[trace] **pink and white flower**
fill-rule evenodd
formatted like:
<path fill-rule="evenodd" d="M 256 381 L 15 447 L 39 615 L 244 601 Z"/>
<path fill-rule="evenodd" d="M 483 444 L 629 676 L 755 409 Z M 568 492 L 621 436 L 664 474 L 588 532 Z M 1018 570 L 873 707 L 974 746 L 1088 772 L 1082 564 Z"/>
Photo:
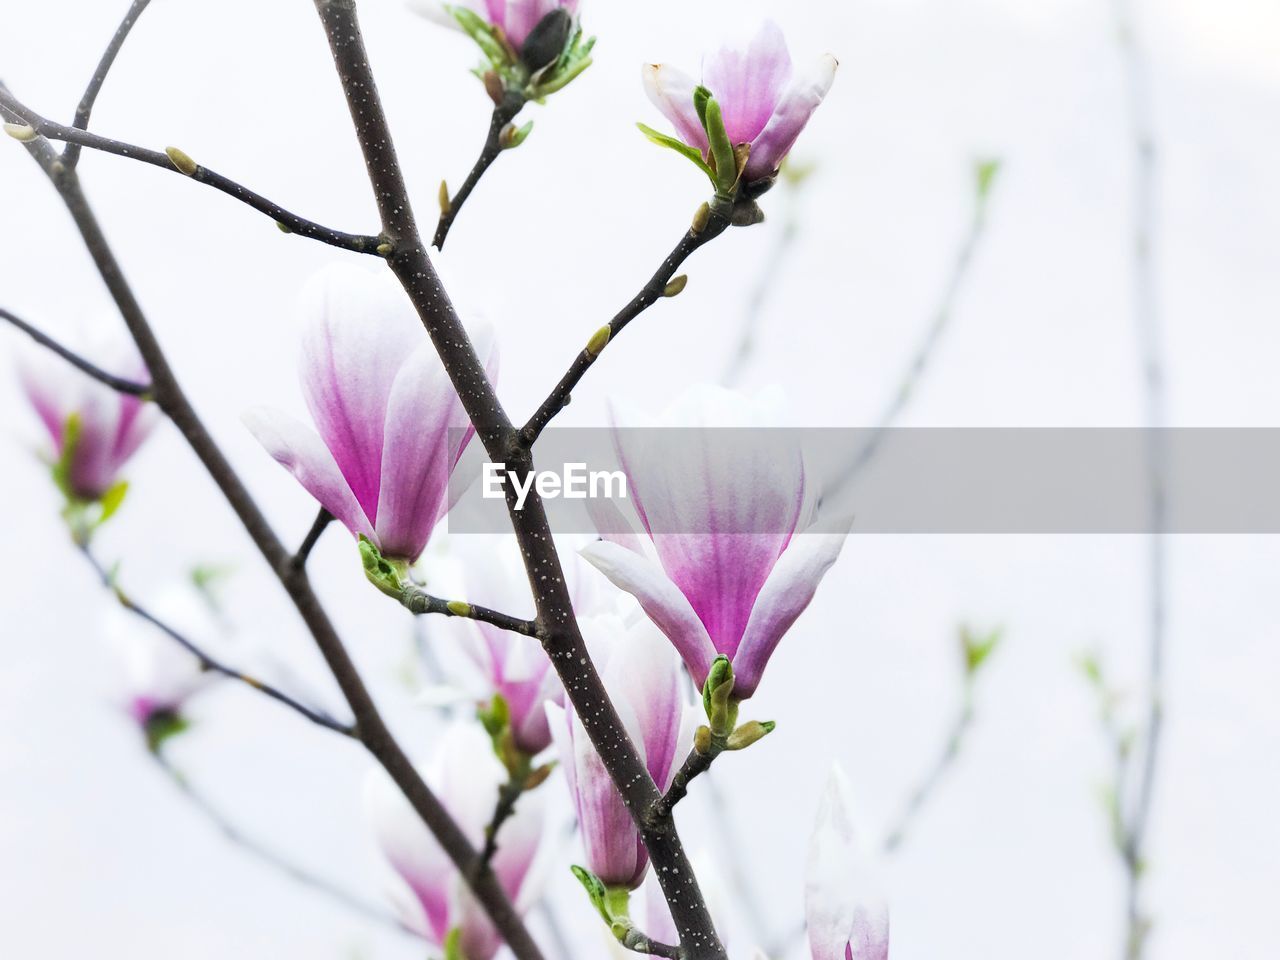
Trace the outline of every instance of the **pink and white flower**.
<path fill-rule="evenodd" d="M 839 768 L 834 768 L 822 800 L 810 846 L 806 880 L 806 921 L 813 960 L 887 960 L 889 949 L 889 913 L 867 856 L 861 848 L 851 811 L 850 790 L 847 778 Z"/>
<path fill-rule="evenodd" d="M 700 688 L 717 654 L 730 658 L 735 673 L 734 698 L 751 697 L 777 644 L 811 600 L 825 574 L 837 558 L 845 538 L 844 532 L 809 532 L 816 512 L 800 445 L 777 430 L 763 434 L 746 428 L 770 425 L 775 421 L 774 404 L 768 397 L 753 399 L 721 388 L 703 387 L 688 391 L 655 425 L 685 428 L 677 439 L 653 429 L 631 429 L 636 423 L 615 415 L 615 444 L 645 536 L 611 534 L 583 550 L 583 556 L 622 589 L 633 595 L 679 652 Z"/>
<path fill-rule="evenodd" d="M 408 924 L 439 948 L 454 929 L 459 930 L 462 955 L 468 960 L 491 960 L 503 944 L 501 938 L 451 860 L 387 774 L 380 767 L 370 772 L 365 785 L 365 810 L 383 854 L 413 895 L 410 903 L 401 902 Z M 494 754 L 488 736 L 475 724 L 459 722 L 447 729 L 433 763 L 421 769 L 422 775 L 473 845 L 479 848 L 484 844 L 484 832 L 507 774 Z M 492 870 L 519 911 L 530 908 L 538 893 L 534 867 L 543 830 L 542 798 L 538 791 L 521 796 L 512 815 L 499 830 Z"/>
<path fill-rule="evenodd" d="M 725 47 L 704 58 L 701 82 L 718 102 L 731 145 L 750 144 L 750 153 L 742 176 L 745 183 L 771 179 L 833 84 L 838 62 L 828 53 L 803 70 L 795 71 L 783 34 L 776 24 L 767 20 L 744 49 Z M 704 159 L 709 159 L 709 141 L 694 104 L 694 90 L 699 84 L 685 72 L 664 64 L 646 64 L 642 69 L 642 79 L 649 97 L 670 121 L 684 143 L 701 151 Z"/>
<path fill-rule="evenodd" d="M 451 26 L 457 26 L 456 22 L 447 10 L 449 6 L 465 8 L 473 11 L 493 26 L 501 29 L 514 49 L 519 53 L 529 35 L 541 20 L 555 10 L 562 9 L 571 15 L 576 16 L 580 0 L 460 0 L 456 3 L 448 4 L 433 0 L 409 0 L 409 6 L 429 19 Z"/>
<path fill-rule="evenodd" d="M 610 642 L 593 644 L 592 653 L 608 692 L 628 734 L 660 792 L 669 787 L 693 737 L 685 722 L 686 711 L 679 662 L 662 636 L 642 619 L 630 630 Z M 607 886 L 634 890 L 643 881 L 650 861 L 630 814 L 571 704 L 563 708 L 550 704 L 546 707 L 579 822 L 588 868 Z"/>
<path fill-rule="evenodd" d="M 469 420 L 438 355 L 402 289 L 389 274 L 374 274 L 351 265 L 329 267 L 308 284 L 303 297 L 303 349 L 300 373 L 304 397 L 319 434 L 286 414 L 264 409 L 249 410 L 244 421 L 264 447 L 338 520 L 354 534 L 366 536 L 388 560 L 416 560 L 447 507 L 449 478 L 472 434 Z M 473 341 L 491 379 L 495 376 L 497 352 L 489 326 L 472 324 Z"/>
<path fill-rule="evenodd" d="M 131 395 L 120 393 L 96 380 L 46 350 L 26 347 L 17 355 L 20 383 L 53 442 L 52 462 L 66 461 L 68 494 L 85 501 L 97 500 L 118 482 L 123 467 L 149 435 L 160 415 L 153 405 Z M 131 339 L 122 335 L 100 341 L 87 357 L 108 372 L 142 384 L 149 380 L 147 369 Z"/>

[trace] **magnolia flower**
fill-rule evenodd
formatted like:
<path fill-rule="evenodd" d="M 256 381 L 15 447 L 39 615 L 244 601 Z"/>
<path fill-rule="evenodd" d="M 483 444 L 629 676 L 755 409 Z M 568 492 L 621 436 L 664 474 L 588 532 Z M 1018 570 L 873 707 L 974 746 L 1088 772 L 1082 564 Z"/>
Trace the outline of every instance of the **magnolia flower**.
<path fill-rule="evenodd" d="M 682 735 L 684 714 L 679 663 L 662 637 L 641 619 L 628 633 L 592 650 L 594 660 L 600 668 L 604 684 L 628 734 L 660 792 L 667 790 L 683 758 L 681 748 L 691 739 Z M 627 809 L 571 704 L 564 709 L 550 703 L 546 708 L 579 821 L 588 869 L 610 888 L 636 889 L 644 879 L 649 858 Z"/>
<path fill-rule="evenodd" d="M 576 16 L 580 0 L 461 0 L 457 3 L 447 4 L 434 0 L 409 0 L 410 7 L 430 19 L 452 26 L 458 25 L 446 7 L 454 7 L 471 10 L 493 26 L 502 30 L 507 39 L 516 52 L 520 53 L 528 37 L 543 18 L 554 11 L 561 9 L 572 16 Z"/>
<path fill-rule="evenodd" d="M 659 425 L 687 428 L 680 432 L 629 429 L 615 414 L 615 444 L 628 481 L 628 492 L 648 537 L 603 532 L 608 539 L 591 544 L 582 554 L 620 588 L 632 594 L 679 652 L 700 688 L 717 654 L 729 657 L 735 673 L 734 698 L 750 698 L 776 645 L 810 601 L 843 545 L 845 534 L 808 532 L 815 511 L 799 442 L 786 432 L 736 429 L 770 424 L 773 405 L 768 398 L 754 399 L 718 387 L 691 389 L 666 412 Z"/>
<path fill-rule="evenodd" d="M 544 703 L 564 703 L 564 690 L 539 640 L 468 618 L 453 618 L 438 628 L 455 630 L 460 647 L 480 677 L 477 685 L 461 674 L 451 679 L 469 692 L 474 686 L 477 700 L 488 702 L 496 693 L 504 699 L 509 710 L 510 726 L 515 745 L 528 756 L 538 755 L 552 743 Z M 454 596 L 517 616 L 531 619 L 534 615 L 533 600 L 515 536 L 456 535 L 450 536 L 440 556 L 434 545 L 421 564 L 428 582 L 447 596 Z M 565 575 L 575 612 L 584 631 L 590 632 L 596 619 L 612 617 L 612 599 L 596 586 L 600 576 L 579 558 L 574 550 L 563 550 Z"/>
<path fill-rule="evenodd" d="M 265 448 L 334 516 L 354 534 L 366 536 L 387 559 L 413 561 L 419 556 L 439 519 L 446 512 L 449 477 L 472 434 L 469 420 L 434 348 L 406 296 L 389 274 L 378 275 L 344 264 L 324 270 L 305 288 L 302 307 L 304 321 L 301 378 L 303 395 L 319 434 L 285 414 L 260 408 L 246 413 L 245 422 Z M 491 379 L 496 374 L 496 349 L 488 326 L 473 328 L 475 345 Z"/>
<path fill-rule="evenodd" d="M 384 856 L 412 893 L 414 902 L 405 905 L 407 922 L 433 944 L 442 948 L 452 930 L 459 930 L 461 954 L 467 960 L 491 960 L 503 942 L 451 860 L 387 774 L 380 767 L 370 772 L 365 785 L 365 809 Z M 492 814 L 507 773 L 495 757 L 486 734 L 474 724 L 458 722 L 446 730 L 434 762 L 420 772 L 473 845 L 478 848 L 484 844 L 484 829 Z M 540 794 L 524 794 L 497 834 L 497 851 L 492 862 L 494 873 L 519 911 L 527 909 L 537 894 L 531 871 L 538 851 L 543 819 Z"/>
<path fill-rule="evenodd" d="M 218 675 L 204 670 L 197 656 L 156 627 L 145 622 L 114 603 L 104 618 L 104 636 L 107 645 L 119 661 L 120 700 L 129 716 L 148 732 L 156 718 L 177 718 L 189 699 L 218 679 Z M 204 649 L 210 649 L 219 630 L 207 604 L 190 584 L 176 584 L 164 589 L 148 607 L 151 612 Z"/>
<path fill-rule="evenodd" d="M 137 397 L 117 392 L 47 351 L 30 348 L 19 352 L 18 371 L 22 387 L 53 441 L 52 461 L 62 466 L 57 475 L 69 496 L 86 501 L 98 500 L 118 482 L 120 470 L 152 431 L 159 411 Z M 92 359 L 110 373 L 141 383 L 148 381 L 148 372 L 132 340 L 122 337 L 102 342 Z"/>
<path fill-rule="evenodd" d="M 827 53 L 804 71 L 794 72 L 783 33 L 773 21 L 766 21 L 744 49 L 723 48 L 704 59 L 701 81 L 720 106 L 726 132 L 732 145 L 751 145 L 743 176 L 744 183 L 768 180 L 775 175 L 809 119 L 831 87 L 837 66 L 836 58 Z M 700 151 L 705 161 L 711 156 L 708 138 L 694 103 L 695 80 L 675 67 L 652 63 L 642 68 L 642 78 L 649 97 L 674 126 L 682 142 Z"/>
<path fill-rule="evenodd" d="M 889 947 L 889 912 L 859 844 L 852 819 L 848 780 L 838 767 L 833 769 L 819 811 L 810 846 L 806 880 L 806 921 L 813 960 L 887 960 Z"/>

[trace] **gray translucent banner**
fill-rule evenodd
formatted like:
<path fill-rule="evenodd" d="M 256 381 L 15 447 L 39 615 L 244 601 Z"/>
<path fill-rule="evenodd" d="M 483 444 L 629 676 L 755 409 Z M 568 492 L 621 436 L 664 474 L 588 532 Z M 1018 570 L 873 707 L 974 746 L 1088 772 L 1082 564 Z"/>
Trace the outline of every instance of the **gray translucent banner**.
<path fill-rule="evenodd" d="M 478 442 L 470 443 L 451 480 L 451 533 L 508 532 L 507 499 L 521 500 L 520 490 L 543 489 L 542 501 L 555 533 L 623 533 L 645 521 L 653 534 L 833 532 L 848 528 L 857 533 L 1280 533 L 1280 429 L 940 429 L 629 428 L 619 429 L 547 429 L 533 451 L 537 478 L 514 478 L 487 460 Z"/>

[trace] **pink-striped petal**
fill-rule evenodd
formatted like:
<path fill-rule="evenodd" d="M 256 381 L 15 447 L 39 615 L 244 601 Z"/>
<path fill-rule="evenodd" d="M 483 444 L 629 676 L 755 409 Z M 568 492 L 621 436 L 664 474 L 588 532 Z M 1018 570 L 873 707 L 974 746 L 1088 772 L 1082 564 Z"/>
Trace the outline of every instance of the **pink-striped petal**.
<path fill-rule="evenodd" d="M 708 149 L 707 137 L 698 117 L 693 98 L 696 84 L 692 77 L 676 68 L 660 64 L 647 64 L 642 67 L 642 81 L 647 94 L 654 104 L 674 126 L 680 139 L 685 143 L 698 149 L 705 155 Z"/>
<path fill-rule="evenodd" d="M 813 960 L 887 960 L 889 945 L 889 918 L 888 909 L 857 835 L 851 811 L 850 790 L 846 777 L 839 768 L 834 768 L 822 800 L 810 845 L 806 879 L 806 921 Z"/>
<path fill-rule="evenodd" d="M 749 182 L 774 175 L 813 114 L 833 85 L 838 63 L 834 57 L 827 53 L 795 78 L 781 96 L 767 125 L 753 141 L 743 179 Z"/>
<path fill-rule="evenodd" d="M 367 517 L 376 523 L 388 400 L 401 367 L 423 340 L 424 333 L 409 301 L 394 280 L 345 263 L 326 268 L 306 285 L 301 303 L 304 322 L 301 378 L 304 396 L 319 433 Z"/>
<path fill-rule="evenodd" d="M 780 640 L 811 601 L 822 579 L 838 557 L 846 538 L 844 533 L 800 533 L 793 537 L 773 569 L 755 601 L 743 638 L 733 659 L 735 678 L 734 695 L 744 699 L 750 697 L 755 691 L 767 662 Z"/>
<path fill-rule="evenodd" d="M 246 412 L 242 418 L 245 424 L 272 457 L 289 471 L 312 496 L 354 534 L 363 534 L 376 542 L 376 533 L 340 471 L 332 455 L 316 433 L 293 418 L 273 410 L 257 408 Z"/>
<path fill-rule="evenodd" d="M 704 682 L 716 652 L 704 626 L 686 597 L 654 562 L 617 544 L 601 541 L 588 545 L 580 554 L 618 587 L 635 597 L 640 603 L 646 614 L 674 645 L 699 687 Z"/>
<path fill-rule="evenodd" d="M 792 69 L 791 60 L 782 31 L 774 21 L 765 21 L 745 49 L 725 47 L 706 58 L 703 68 L 703 82 L 719 103 L 727 134 L 732 144 L 752 143 L 766 127 L 790 78 Z"/>

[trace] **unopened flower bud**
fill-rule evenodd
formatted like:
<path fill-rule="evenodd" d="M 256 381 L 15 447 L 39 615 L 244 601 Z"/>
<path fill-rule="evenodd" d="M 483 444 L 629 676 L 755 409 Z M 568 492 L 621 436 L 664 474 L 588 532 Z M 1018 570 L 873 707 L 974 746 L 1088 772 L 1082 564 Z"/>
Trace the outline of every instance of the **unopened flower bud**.
<path fill-rule="evenodd" d="M 527 138 L 533 127 L 533 122 L 531 121 L 517 128 L 513 123 L 508 123 L 501 132 L 498 142 L 503 150 L 513 149 L 521 145 Z"/>
<path fill-rule="evenodd" d="M 27 143 L 35 140 L 39 135 L 32 125 L 24 123 L 13 123 L 7 122 L 3 124 L 5 133 L 20 142 Z"/>
<path fill-rule="evenodd" d="M 447 181 L 441 180 L 438 191 L 438 203 L 442 215 L 448 215 L 452 208 L 452 203 L 448 188 Z"/>
<path fill-rule="evenodd" d="M 745 749 L 774 731 L 776 724 L 772 721 L 749 721 L 736 728 L 727 740 L 726 749 L 732 751 Z"/>
<path fill-rule="evenodd" d="M 600 328 L 593 334 L 585 348 L 588 355 L 592 358 L 597 357 L 603 350 L 609 341 L 611 336 L 611 327 L 607 324 Z"/>
<path fill-rule="evenodd" d="M 393 244 L 385 240 L 375 247 L 375 252 L 379 255 L 385 257 L 389 256 L 396 250 Z"/>
<path fill-rule="evenodd" d="M 291 228 L 283 222 L 279 221 L 275 221 L 277 227 L 282 233 L 287 234 L 292 234 L 293 232 Z"/>
<path fill-rule="evenodd" d="M 189 155 L 179 148 L 170 146 L 166 148 L 165 152 L 173 165 L 177 170 L 187 176 L 194 176 L 198 169 L 198 165 Z"/>
<path fill-rule="evenodd" d="M 362 535 L 359 540 L 359 549 L 366 578 L 384 594 L 399 599 L 404 588 L 402 577 L 394 564 L 384 558 L 374 543 Z"/>
<path fill-rule="evenodd" d="M 485 91 L 495 105 L 501 105 L 505 95 L 505 88 L 502 80 L 496 72 L 492 71 L 487 71 L 483 77 L 483 83 Z"/>
<path fill-rule="evenodd" d="M 695 731 L 694 744 L 694 748 L 697 753 L 703 756 L 707 755 L 711 752 L 712 744 L 712 736 L 710 728 L 705 725 L 699 725 Z"/>
<path fill-rule="evenodd" d="M 696 235 L 701 234 L 709 222 L 710 218 L 710 208 L 708 203 L 704 202 L 699 207 L 694 216 L 691 227 L 692 233 Z"/>
<path fill-rule="evenodd" d="M 665 285 L 663 292 L 663 296 L 669 298 L 677 296 L 687 287 L 688 275 L 683 274 L 674 278 Z"/>
<path fill-rule="evenodd" d="M 446 607 L 451 615 L 462 617 L 470 617 L 472 614 L 472 608 L 470 604 L 462 601 L 453 600 L 446 603 Z"/>
<path fill-rule="evenodd" d="M 736 723 L 738 704 L 732 698 L 734 683 L 733 669 L 728 657 L 719 654 L 713 662 L 703 689 L 704 708 L 714 737 L 727 737 L 732 731 Z"/>
<path fill-rule="evenodd" d="M 564 51 L 573 31 L 573 17 L 569 11 L 562 7 L 552 10 L 541 18 L 529 33 L 520 49 L 520 59 L 531 72 L 535 72 L 554 63 Z"/>

